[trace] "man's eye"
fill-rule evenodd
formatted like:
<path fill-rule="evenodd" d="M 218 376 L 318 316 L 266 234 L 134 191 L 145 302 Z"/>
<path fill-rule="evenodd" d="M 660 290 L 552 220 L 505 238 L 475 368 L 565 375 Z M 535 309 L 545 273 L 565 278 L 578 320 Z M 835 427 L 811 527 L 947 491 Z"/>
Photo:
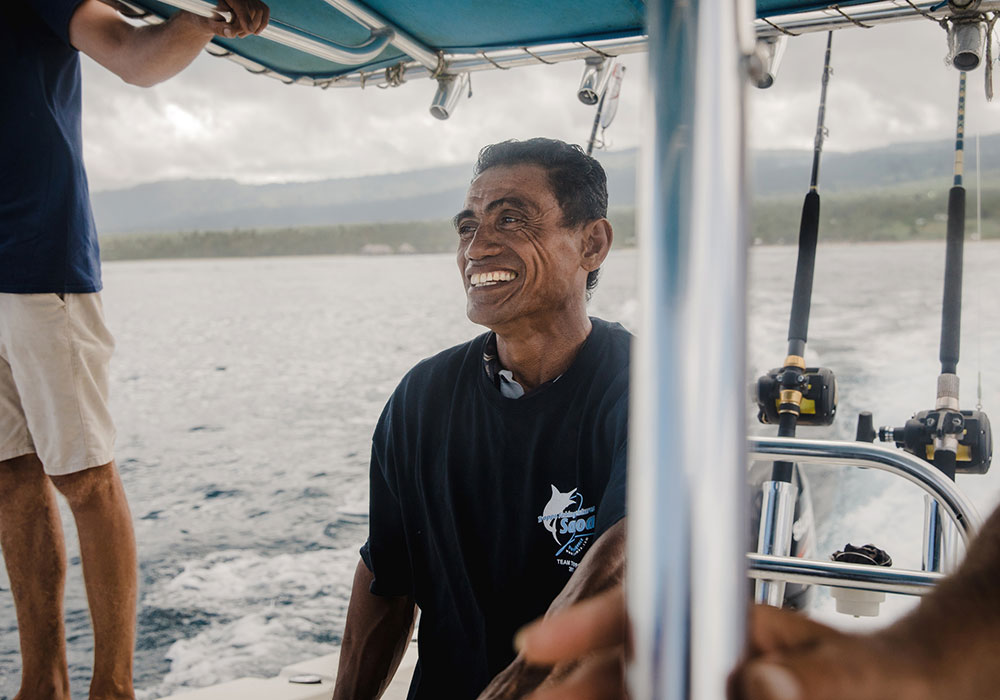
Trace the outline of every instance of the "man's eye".
<path fill-rule="evenodd" d="M 458 235 L 463 238 L 471 236 L 476 232 L 477 226 L 472 223 L 466 223 L 464 224 L 460 224 L 457 228 Z"/>
<path fill-rule="evenodd" d="M 518 217 L 511 215 L 504 215 L 498 218 L 501 225 L 508 226 L 515 225 L 521 221 Z"/>

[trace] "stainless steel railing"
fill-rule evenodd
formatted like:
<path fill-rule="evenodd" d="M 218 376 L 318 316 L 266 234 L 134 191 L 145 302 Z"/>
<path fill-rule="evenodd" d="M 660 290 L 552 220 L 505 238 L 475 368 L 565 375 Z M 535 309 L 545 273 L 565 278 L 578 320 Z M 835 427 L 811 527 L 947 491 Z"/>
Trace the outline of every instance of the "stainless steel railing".
<path fill-rule="evenodd" d="M 936 572 L 918 571 L 825 561 L 810 560 L 787 556 L 772 556 L 748 552 L 748 576 L 760 580 L 764 579 L 789 583 L 816 584 L 908 595 L 925 595 L 945 576 Z"/>
<path fill-rule="evenodd" d="M 768 437 L 750 437 L 748 450 L 751 458 L 768 460 L 783 459 L 796 462 L 835 467 L 854 466 L 876 469 L 897 475 L 921 488 L 953 523 L 959 536 L 967 547 L 982 523 L 974 506 L 952 481 L 931 465 L 906 452 L 863 442 L 850 442 Z M 806 560 L 793 557 L 751 553 L 748 557 L 748 575 L 759 581 L 819 584 L 900 594 L 921 595 L 929 591 L 942 577 L 941 573 Z"/>

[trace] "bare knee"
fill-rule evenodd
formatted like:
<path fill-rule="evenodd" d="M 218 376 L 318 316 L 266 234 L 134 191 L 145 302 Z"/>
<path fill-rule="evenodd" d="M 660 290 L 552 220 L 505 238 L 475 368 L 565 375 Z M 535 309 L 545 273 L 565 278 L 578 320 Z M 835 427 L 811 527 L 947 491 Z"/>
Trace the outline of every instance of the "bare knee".
<path fill-rule="evenodd" d="M 107 464 L 66 475 L 50 475 L 51 481 L 64 497 L 74 511 L 91 507 L 100 507 L 107 502 L 116 498 L 122 493 L 121 483 L 115 466 L 112 462 Z"/>
<path fill-rule="evenodd" d="M 47 487 L 46 477 L 41 463 L 35 454 L 29 454 L 6 460 L 0 461 L 0 508 L 7 504 L 21 500 L 27 494 L 36 494 Z"/>

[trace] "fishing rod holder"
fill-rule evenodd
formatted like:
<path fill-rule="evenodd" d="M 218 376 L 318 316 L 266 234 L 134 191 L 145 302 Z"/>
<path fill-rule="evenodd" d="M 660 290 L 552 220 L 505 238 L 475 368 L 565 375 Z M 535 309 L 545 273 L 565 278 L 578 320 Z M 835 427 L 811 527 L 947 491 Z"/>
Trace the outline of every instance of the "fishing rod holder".
<path fill-rule="evenodd" d="M 949 52 L 948 57 L 949 61 L 958 71 L 970 71 L 976 69 L 981 64 L 985 47 L 988 40 L 986 28 L 986 24 L 978 14 L 968 18 L 955 17 L 950 20 L 947 26 Z"/>
<path fill-rule="evenodd" d="M 781 35 L 757 38 L 754 51 L 750 56 L 749 71 L 752 83 L 759 89 L 766 89 L 771 87 L 774 83 L 784 55 L 787 44 L 787 36 Z"/>
<path fill-rule="evenodd" d="M 585 59 L 584 71 L 577 92 L 577 96 L 580 102 L 589 106 L 597 105 L 605 91 L 612 72 L 613 61 L 601 56 L 594 56 Z"/>
<path fill-rule="evenodd" d="M 440 120 L 447 120 L 454 112 L 462 95 L 469 92 L 470 78 L 468 73 L 462 73 L 457 75 L 444 75 L 437 79 L 438 85 L 429 110 L 433 117 Z"/>
<path fill-rule="evenodd" d="M 798 487 L 791 482 L 770 480 L 765 482 L 762 487 L 763 493 L 757 552 L 765 556 L 790 557 L 795 517 L 795 508 L 798 495 Z M 785 582 L 780 580 L 758 580 L 755 585 L 754 602 L 781 607 L 785 597 Z"/>
<path fill-rule="evenodd" d="M 849 442 L 773 437 L 749 437 L 748 453 L 751 459 L 774 461 L 783 461 L 839 468 L 853 466 L 880 470 L 894 474 L 918 486 L 938 505 L 939 513 L 953 524 L 958 536 L 967 548 L 982 522 L 973 505 L 953 481 L 925 461 L 908 453 L 865 442 Z M 912 595 L 924 595 L 943 577 L 941 573 L 934 571 L 918 571 L 831 561 L 820 561 L 764 552 L 748 553 L 748 576 L 758 581 L 758 594 L 761 582 L 782 583 L 819 584 L 842 588 Z M 762 520 L 766 520 L 767 514 L 762 511 Z M 774 509 L 780 511 L 780 504 L 776 503 Z"/>
<path fill-rule="evenodd" d="M 758 408 L 758 420 L 765 424 L 779 424 L 782 414 L 796 414 L 798 426 L 824 426 L 832 424 L 836 415 L 837 401 L 837 383 L 833 371 L 827 368 L 805 367 L 803 362 L 790 356 L 786 361 L 786 367 L 772 369 L 757 380 L 755 398 Z"/>

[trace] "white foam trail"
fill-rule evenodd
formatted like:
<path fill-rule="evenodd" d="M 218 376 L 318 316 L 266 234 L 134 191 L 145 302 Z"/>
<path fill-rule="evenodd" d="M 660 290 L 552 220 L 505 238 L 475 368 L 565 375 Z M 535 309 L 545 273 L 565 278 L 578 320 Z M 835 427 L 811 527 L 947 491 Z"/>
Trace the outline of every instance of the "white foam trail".
<path fill-rule="evenodd" d="M 201 559 L 186 562 L 182 571 L 172 578 L 159 582 L 143 597 L 143 607 L 193 608 L 220 616 L 197 635 L 174 642 L 165 653 L 171 669 L 156 686 L 138 692 L 139 700 L 150 700 L 186 687 L 200 687 L 248 675 L 269 677 L 289 663 L 332 652 L 336 647 L 333 641 L 320 643 L 316 640 L 341 636 L 357 552 L 354 547 L 340 550 L 326 549 L 268 557 L 249 550 L 230 550 L 213 553 Z"/>

